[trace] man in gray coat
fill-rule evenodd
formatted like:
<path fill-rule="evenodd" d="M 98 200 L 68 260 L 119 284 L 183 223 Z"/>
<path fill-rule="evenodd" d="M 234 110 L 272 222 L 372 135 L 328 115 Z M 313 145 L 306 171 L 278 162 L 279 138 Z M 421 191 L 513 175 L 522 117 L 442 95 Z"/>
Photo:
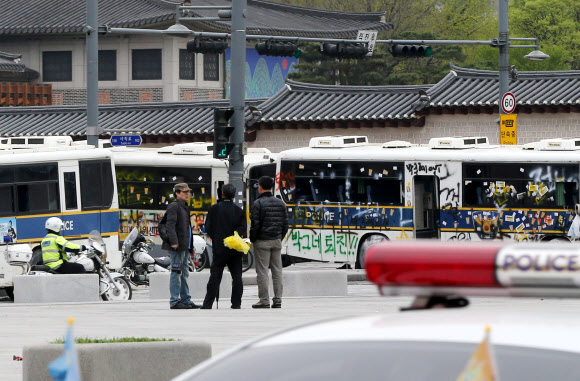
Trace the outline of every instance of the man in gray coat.
<path fill-rule="evenodd" d="M 191 188 L 185 183 L 179 183 L 173 187 L 175 199 L 167 208 L 166 215 L 166 223 L 168 242 L 163 242 L 162 249 L 168 250 L 171 262 L 170 287 L 170 309 L 188 309 L 199 308 L 199 306 L 192 302 L 187 281 L 189 274 L 188 260 L 190 251 L 193 250 L 193 240 L 190 217 L 190 211 L 187 204 L 189 200 Z"/>
<path fill-rule="evenodd" d="M 281 308 L 281 299 L 283 290 L 282 275 L 281 242 L 288 230 L 288 218 L 285 202 L 273 196 L 274 179 L 263 175 L 258 181 L 260 195 L 252 207 L 251 218 L 250 239 L 253 244 L 256 267 L 259 302 L 251 306 L 255 308 L 270 308 L 268 268 L 271 268 L 274 294 L 272 308 Z"/>

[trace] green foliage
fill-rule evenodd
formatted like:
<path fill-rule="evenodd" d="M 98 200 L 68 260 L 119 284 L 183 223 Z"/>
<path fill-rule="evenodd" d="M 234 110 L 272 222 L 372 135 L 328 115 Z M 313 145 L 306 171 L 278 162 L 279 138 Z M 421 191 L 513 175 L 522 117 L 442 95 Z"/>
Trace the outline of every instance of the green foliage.
<path fill-rule="evenodd" d="M 359 59 L 337 59 L 321 55 L 319 51 L 319 44 L 310 44 L 303 49 L 303 54 L 297 67 L 298 72 L 289 74 L 289 79 L 303 82 L 333 85 L 368 86 L 413 84 L 422 84 L 435 83 L 449 73 L 449 61 L 462 62 L 465 58 L 460 46 L 444 45 L 434 47 L 433 55 L 428 58 L 394 58 L 388 51 L 388 46 L 381 44 L 377 44 L 372 56 Z M 407 32 L 393 38 L 400 39 L 433 39 L 433 35 L 426 33 L 415 33 Z"/>
<path fill-rule="evenodd" d="M 418 58 L 396 59 L 391 56 L 387 44 L 376 44 L 374 56 L 356 60 L 338 60 L 322 56 L 317 50 L 319 44 L 313 44 L 304 49 L 297 68 L 300 72 L 292 74 L 288 77 L 298 81 L 325 84 L 356 85 L 398 85 L 435 83 L 449 72 L 449 61 L 460 66 L 479 69 L 498 70 L 498 49 L 483 45 L 433 45 L 433 56 L 429 58 Z M 385 21 L 394 24 L 394 30 L 379 33 L 379 39 L 490 40 L 498 36 L 497 0 L 359 0 L 277 0 L 284 3 L 317 8 L 356 12 L 385 12 Z M 531 49 L 509 49 L 510 63 L 520 71 L 565 70 L 580 69 L 580 0 L 511 0 L 509 6 L 510 37 L 536 37 L 540 39 L 540 49 L 552 57 L 544 62 L 529 61 L 523 58 Z"/>
<path fill-rule="evenodd" d="M 132 342 L 142 342 L 179 341 L 171 338 L 158 338 L 136 337 L 127 337 L 117 338 L 117 337 L 101 339 L 96 339 L 85 337 L 78 337 L 74 339 L 77 344 L 94 343 L 109 343 Z M 64 339 L 56 339 L 52 341 L 51 340 L 50 344 L 64 344 Z"/>
<path fill-rule="evenodd" d="M 580 3 L 576 0 L 514 0 L 510 5 L 510 33 L 513 37 L 516 33 L 524 37 L 539 37 L 540 49 L 552 57 L 540 66 L 543 70 L 550 66 L 558 69 L 548 69 L 546 70 L 580 69 Z"/>

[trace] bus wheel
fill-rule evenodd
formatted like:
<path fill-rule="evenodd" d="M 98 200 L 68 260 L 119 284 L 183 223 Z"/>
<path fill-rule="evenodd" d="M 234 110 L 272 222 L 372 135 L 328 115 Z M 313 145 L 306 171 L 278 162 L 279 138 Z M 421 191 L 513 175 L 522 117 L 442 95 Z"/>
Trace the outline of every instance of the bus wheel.
<path fill-rule="evenodd" d="M 362 243 L 359 246 L 357 258 L 355 268 L 360 269 L 364 268 L 365 262 L 365 257 L 368 250 L 371 246 L 384 241 L 388 239 L 384 235 L 380 234 L 371 234 L 366 236 L 362 239 Z"/>
<path fill-rule="evenodd" d="M 29 262 L 30 266 L 38 265 L 42 265 L 43 262 L 42 257 L 42 251 L 40 247 L 34 248 L 32 256 Z"/>

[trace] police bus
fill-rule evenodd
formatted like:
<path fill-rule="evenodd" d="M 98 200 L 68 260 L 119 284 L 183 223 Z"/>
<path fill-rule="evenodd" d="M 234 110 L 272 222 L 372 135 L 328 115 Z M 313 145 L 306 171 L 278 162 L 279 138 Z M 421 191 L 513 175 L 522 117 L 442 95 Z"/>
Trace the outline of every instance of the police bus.
<path fill-rule="evenodd" d="M 27 244 L 33 252 L 32 262 L 36 263 L 41 261 L 41 252 L 40 243 L 46 234 L 45 225 L 46 220 L 51 217 L 58 217 L 65 223 L 61 234 L 72 242 L 85 244 L 90 231 L 95 230 L 100 231 L 108 250 L 108 259 L 110 267 L 115 268 L 120 267 L 121 259 L 118 242 L 119 215 L 115 173 L 111 152 L 106 149 L 96 149 L 91 146 L 73 144 L 71 137 L 35 137 L 22 142 L 15 138 L 0 138 L 0 235 L 3 241 L 19 244 Z M 11 280 L 7 281 L 13 269 L 4 263 L 0 272 L 0 287 L 11 287 Z"/>
<path fill-rule="evenodd" d="M 292 256 L 312 260 L 353 263 L 358 267 L 363 267 L 366 252 L 371 245 L 386 240 L 405 240 L 415 238 L 426 238 L 446 240 L 498 240 L 531 241 L 568 240 L 567 233 L 575 215 L 574 210 L 579 198 L 580 139 L 550 139 L 522 146 L 491 146 L 486 137 L 456 137 L 431 139 L 428 145 L 419 146 L 402 141 L 394 141 L 383 144 L 369 144 L 366 136 L 331 136 L 312 138 L 308 147 L 288 150 L 279 153 L 275 194 L 287 203 L 291 229 L 284 243 L 284 251 Z"/>
<path fill-rule="evenodd" d="M 213 158 L 213 143 L 185 143 L 160 148 L 118 147 L 111 149 L 116 167 L 117 184 L 120 207 L 120 237 L 122 241 L 135 226 L 149 239 L 159 244 L 155 249 L 159 250 L 161 241 L 157 227 L 168 204 L 174 200 L 173 187 L 176 183 L 186 182 L 192 190 L 189 204 L 191 211 L 191 221 L 194 233 L 202 233 L 207 213 L 212 204 L 221 197 L 221 188 L 228 180 L 228 161 Z M 244 180 L 246 188 L 237 192 L 243 192 L 245 203 L 239 205 L 243 207 L 257 198 L 256 182 L 261 175 L 275 176 L 275 157 L 268 149 L 250 148 L 245 156 Z"/>

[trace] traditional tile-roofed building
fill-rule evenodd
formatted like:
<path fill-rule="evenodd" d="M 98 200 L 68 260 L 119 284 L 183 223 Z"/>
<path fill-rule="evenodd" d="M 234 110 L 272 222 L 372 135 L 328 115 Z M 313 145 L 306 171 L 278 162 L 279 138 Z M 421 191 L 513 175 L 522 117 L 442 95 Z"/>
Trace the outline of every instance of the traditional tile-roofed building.
<path fill-rule="evenodd" d="M 38 78 L 39 73 L 26 67 L 24 64 L 20 63 L 21 55 L 19 54 L 13 54 L 5 53 L 0 51 L 0 82 L 27 82 L 32 81 Z"/>
<path fill-rule="evenodd" d="M 392 26 L 383 21 L 384 13 L 354 13 L 301 7 L 260 0 L 248 0 L 247 5 L 247 34 L 287 35 L 307 37 L 346 38 L 353 38 L 359 29 L 386 30 Z M 2 5 L 0 16 L 0 36 L 35 36 L 51 34 L 79 34 L 84 36 L 84 27 L 86 23 L 86 2 L 77 0 L 45 0 L 33 3 L 26 0 L 12 0 Z M 127 28 L 160 28 L 175 24 L 175 7 L 182 1 L 138 0 L 127 1 L 109 0 L 99 0 L 99 24 L 106 24 L 112 27 Z M 231 21 L 204 21 L 202 22 L 184 22 L 184 24 L 196 26 L 195 30 L 200 30 L 229 33 L 231 29 Z M 200 6 L 221 5 L 232 6 L 232 0 L 199 0 L 191 5 Z M 215 16 L 215 10 L 188 10 L 193 17 L 206 17 Z"/>
<path fill-rule="evenodd" d="M 149 145 L 198 141 L 213 141 L 213 108 L 220 107 L 229 107 L 229 100 L 169 103 L 127 104 L 99 106 L 99 125 L 106 130 L 138 130 L 143 138 L 143 143 Z M 49 106 L 40 107 L 0 108 L 0 136 L 32 136 L 69 135 L 76 139 L 84 139 L 86 130 L 86 106 Z M 264 99 L 253 99 L 246 102 L 247 107 L 256 106 L 264 102 Z M 248 110 L 246 118 L 251 119 L 251 114 Z M 104 137 L 109 136 L 113 132 L 107 132 Z"/>
<path fill-rule="evenodd" d="M 222 55 L 212 54 L 189 54 L 185 49 L 188 39 L 163 35 L 100 35 L 99 40 L 99 102 L 103 104 L 220 99 L 225 97 L 229 70 L 229 51 Z M 86 2 L 81 0 L 45 0 L 32 3 L 28 0 L 11 0 L 4 3 L 0 15 L 0 51 L 22 55 L 22 63 L 40 73 L 40 82 L 53 84 L 53 104 L 70 105 L 86 103 L 86 69 L 85 46 Z M 384 13 L 349 13 L 292 6 L 260 0 L 249 0 L 247 8 L 247 34 L 298 36 L 354 39 L 358 30 L 369 29 L 383 31 L 393 27 L 384 21 Z M 156 0 L 99 0 L 99 25 L 128 28 L 166 29 L 176 23 L 176 5 L 182 1 Z M 246 81 L 248 93 L 255 97 L 270 96 L 282 86 L 286 75 L 297 61 L 293 58 L 259 56 L 253 48 L 254 41 L 248 44 L 247 71 L 250 77 Z M 215 22 L 182 22 L 194 31 L 231 32 L 231 21 Z M 232 0 L 199 0 L 193 5 L 232 5 Z M 191 16 L 216 16 L 216 10 L 196 10 Z M 269 86 L 256 86 L 265 82 Z"/>
<path fill-rule="evenodd" d="M 491 143 L 498 143 L 498 76 L 496 72 L 460 68 L 452 65 L 449 74 L 437 84 L 420 86 L 387 86 L 365 87 L 316 85 L 287 81 L 286 86 L 270 99 L 247 99 L 247 106 L 253 106 L 254 113 L 247 112 L 246 117 L 251 120 L 246 129 L 246 138 L 250 146 L 265 147 L 274 151 L 307 145 L 311 137 L 325 135 L 368 135 L 371 142 L 383 142 L 391 140 L 405 140 L 415 143 L 426 143 L 431 137 L 468 135 L 489 136 Z M 558 72 L 520 72 L 518 79 L 509 84 L 518 101 L 518 143 L 526 143 L 552 137 L 574 137 L 580 135 L 580 71 L 562 71 Z M 142 129 L 142 134 L 149 143 L 174 141 L 211 140 L 212 126 L 211 108 L 227 106 L 227 101 L 125 105 L 101 107 L 100 122 L 106 128 Z M 82 136 L 86 127 L 85 107 L 46 107 L 16 110 L 0 109 L 0 136 L 59 134 Z"/>
<path fill-rule="evenodd" d="M 406 140 L 416 143 L 426 143 L 431 137 L 444 136 L 483 135 L 489 137 L 491 142 L 499 142 L 498 105 L 498 72 L 461 68 L 451 64 L 450 73 L 436 84 L 427 86 L 373 87 L 329 86 L 314 85 L 287 81 L 287 86 L 260 106 L 263 116 L 255 126 L 257 145 L 263 145 L 275 151 L 290 146 L 305 146 L 312 136 L 355 133 L 369 136 L 370 141 Z M 515 111 L 518 116 L 518 143 L 524 143 L 551 137 L 574 137 L 580 135 L 580 71 L 553 71 L 549 72 L 520 72 L 517 80 L 510 82 L 510 91 L 515 94 L 518 105 Z M 284 137 L 290 142 L 282 142 L 280 136 Z"/>

